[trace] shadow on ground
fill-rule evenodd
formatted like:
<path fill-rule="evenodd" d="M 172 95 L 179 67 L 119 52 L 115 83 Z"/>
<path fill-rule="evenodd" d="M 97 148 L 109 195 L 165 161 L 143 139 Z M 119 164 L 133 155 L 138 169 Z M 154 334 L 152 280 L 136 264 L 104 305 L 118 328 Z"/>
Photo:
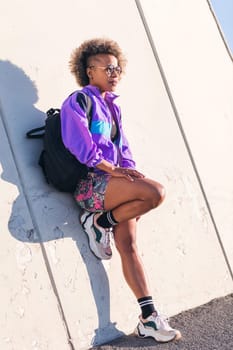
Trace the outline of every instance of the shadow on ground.
<path fill-rule="evenodd" d="M 112 342 L 90 349 L 88 350 L 128 350 L 133 349 L 144 350 L 148 349 L 153 350 L 233 350 L 233 293 L 223 298 L 215 299 L 204 305 L 191 310 L 186 311 L 177 315 L 170 320 L 171 325 L 179 329 L 182 333 L 183 338 L 179 341 L 165 344 L 157 343 L 152 339 L 139 339 L 132 335 L 125 336 Z"/>

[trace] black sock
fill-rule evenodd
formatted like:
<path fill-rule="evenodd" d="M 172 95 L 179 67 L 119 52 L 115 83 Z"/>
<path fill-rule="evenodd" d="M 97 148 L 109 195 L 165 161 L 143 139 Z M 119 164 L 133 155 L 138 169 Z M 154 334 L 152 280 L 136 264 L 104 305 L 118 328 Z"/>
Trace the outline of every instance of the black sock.
<path fill-rule="evenodd" d="M 102 215 L 101 214 L 97 220 L 97 224 L 102 227 L 105 228 L 109 228 L 118 224 L 118 223 L 114 217 L 112 211 L 106 211 L 108 212 L 104 212 Z"/>
<path fill-rule="evenodd" d="M 142 316 L 145 319 L 149 316 L 154 312 L 156 312 L 153 302 L 153 301 L 151 296 L 146 296 L 148 297 L 143 297 L 139 299 L 138 298 L 138 302 L 141 308 Z"/>

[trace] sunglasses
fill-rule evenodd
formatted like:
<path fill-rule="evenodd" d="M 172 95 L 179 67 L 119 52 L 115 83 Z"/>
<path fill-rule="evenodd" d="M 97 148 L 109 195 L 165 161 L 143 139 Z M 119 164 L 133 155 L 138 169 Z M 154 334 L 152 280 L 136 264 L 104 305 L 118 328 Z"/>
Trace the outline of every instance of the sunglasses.
<path fill-rule="evenodd" d="M 120 66 L 116 66 L 109 64 L 111 65 L 105 66 L 107 67 L 99 66 L 89 66 L 89 68 L 99 68 L 105 71 L 107 75 L 107 76 L 111 77 L 114 72 L 118 75 L 121 75 L 122 71 L 121 67 Z"/>

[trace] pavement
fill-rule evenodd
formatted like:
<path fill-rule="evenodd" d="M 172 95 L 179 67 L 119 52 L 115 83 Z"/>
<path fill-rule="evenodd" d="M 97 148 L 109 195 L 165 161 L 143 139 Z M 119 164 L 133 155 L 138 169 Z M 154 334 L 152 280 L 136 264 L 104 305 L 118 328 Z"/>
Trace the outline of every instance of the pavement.
<path fill-rule="evenodd" d="M 91 348 L 91 350 L 128 350 L 132 349 L 143 350 L 211 350 L 233 350 L 233 293 L 222 298 L 215 299 L 208 303 L 199 307 L 183 312 L 170 319 L 170 325 L 182 331 L 182 339 L 176 342 L 164 343 L 156 343 L 152 338 L 142 339 L 137 338 L 132 334 L 124 336 L 106 344 Z"/>

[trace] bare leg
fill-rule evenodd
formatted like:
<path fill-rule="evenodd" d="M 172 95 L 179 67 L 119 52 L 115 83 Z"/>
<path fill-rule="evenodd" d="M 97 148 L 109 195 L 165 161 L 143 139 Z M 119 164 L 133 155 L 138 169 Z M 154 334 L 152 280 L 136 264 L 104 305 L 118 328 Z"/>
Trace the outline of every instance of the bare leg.
<path fill-rule="evenodd" d="M 140 337 L 152 337 L 156 340 L 162 342 L 166 342 L 178 339 L 182 336 L 179 331 L 170 327 L 167 320 L 158 313 L 154 311 L 154 307 L 145 272 L 142 262 L 138 253 L 136 242 L 136 221 L 139 216 L 158 206 L 164 200 L 164 190 L 163 186 L 156 182 L 145 178 L 137 178 L 134 182 L 130 182 L 125 179 L 113 177 L 108 183 L 105 195 L 105 211 L 111 211 L 114 215 L 114 219 L 119 222 L 114 228 L 115 245 L 119 252 L 121 259 L 123 273 L 126 281 L 139 303 L 141 310 L 140 320 L 134 332 Z"/>
<path fill-rule="evenodd" d="M 112 210 L 115 218 L 119 223 L 132 219 L 145 213 L 152 209 L 157 207 L 163 200 L 165 195 L 165 191 L 162 185 L 152 180 L 144 178 L 142 179 L 135 179 L 135 181 L 131 182 L 123 178 L 118 178 L 114 177 L 110 179 L 107 187 L 105 195 L 105 210 Z"/>
<path fill-rule="evenodd" d="M 112 210 L 114 217 L 118 222 L 118 223 L 114 228 L 115 245 L 119 252 L 121 258 L 123 273 L 127 282 L 137 299 L 150 295 L 149 287 L 143 265 L 137 249 L 136 240 L 136 218 L 141 215 L 158 206 L 163 201 L 165 194 L 163 186 L 157 182 L 146 178 L 136 179 L 132 182 L 125 180 L 127 179 L 114 177 L 109 180 L 105 195 L 105 210 Z"/>
<path fill-rule="evenodd" d="M 123 273 L 127 283 L 136 297 L 138 299 L 142 297 L 150 295 L 150 292 L 143 265 L 137 250 L 136 241 L 136 218 L 131 220 L 123 222 L 114 227 L 114 236 L 116 248 L 118 249 L 121 258 Z"/>

